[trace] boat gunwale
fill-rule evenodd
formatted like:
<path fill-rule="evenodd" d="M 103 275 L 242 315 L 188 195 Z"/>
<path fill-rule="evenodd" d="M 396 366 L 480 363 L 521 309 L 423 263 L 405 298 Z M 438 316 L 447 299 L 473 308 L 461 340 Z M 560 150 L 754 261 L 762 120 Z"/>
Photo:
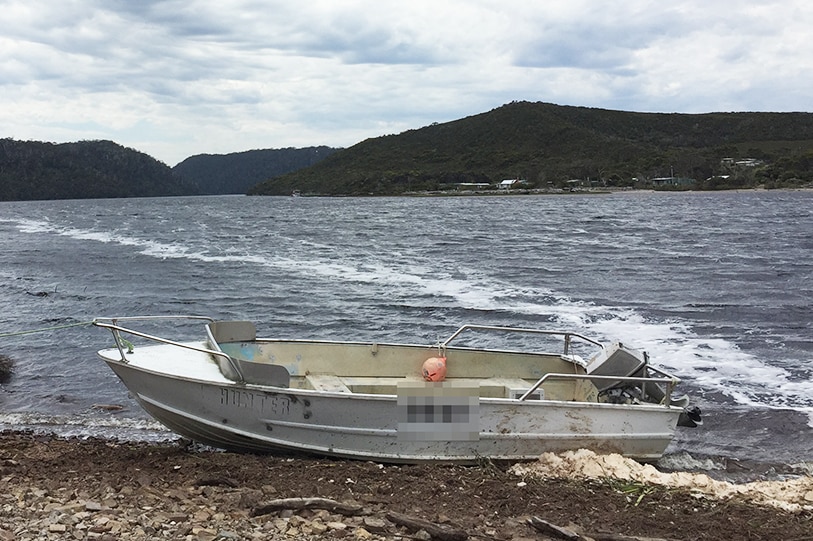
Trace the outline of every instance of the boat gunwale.
<path fill-rule="evenodd" d="M 398 396 L 392 394 L 332 392 L 318 389 L 294 388 L 278 385 L 265 385 L 246 381 L 239 367 L 240 362 L 273 365 L 273 363 L 256 363 L 250 360 L 236 359 L 223 351 L 215 338 L 212 327 L 215 319 L 204 316 L 134 316 L 115 318 L 94 318 L 93 325 L 111 330 L 117 348 L 102 349 L 97 353 L 106 361 L 130 364 L 124 350 L 124 343 L 130 344 L 121 338 L 120 333 L 124 332 L 166 345 L 192 350 L 202 354 L 225 359 L 239 378 L 237 382 L 219 370 L 227 382 L 221 382 L 210 379 L 193 378 L 179 374 L 175 375 L 177 379 L 229 385 L 231 381 L 235 386 L 262 389 L 281 389 L 311 392 L 316 395 L 335 394 L 339 396 L 376 397 L 387 397 Z M 586 341 L 604 350 L 605 346 L 601 343 L 576 333 L 556 331 L 537 331 L 532 329 L 463 325 L 443 343 L 433 346 L 405 343 L 385 343 L 362 341 L 348 341 L 304 339 L 259 338 L 255 336 L 251 339 L 224 341 L 223 344 L 273 343 L 329 345 L 418 349 L 442 348 L 444 354 L 448 351 L 458 351 L 535 356 L 558 357 L 577 366 L 583 366 L 567 354 L 571 336 Z M 505 331 L 536 332 L 563 336 L 565 340 L 565 350 L 562 354 L 539 352 L 479 348 L 446 345 L 468 328 Z M 647 403 L 623 404 L 637 409 L 645 405 L 671 408 L 671 394 L 679 379 L 656 367 L 649 367 L 663 377 L 608 376 L 595 374 L 572 374 L 549 372 L 542 375 L 520 398 L 507 398 L 480 397 L 480 400 L 507 400 L 511 403 L 523 402 L 547 380 L 564 379 L 595 381 L 605 381 L 664 384 L 666 388 L 664 403 L 656 404 Z M 119 326 L 117 321 L 172 320 L 208 321 L 206 328 L 207 339 L 203 341 L 179 342 Z M 102 355 L 102 351 L 114 351 L 118 349 L 120 359 L 114 360 Z M 554 402 L 608 405 L 604 403 L 581 401 L 561 401 L 543 400 L 539 402 Z M 140 370 L 156 374 L 173 374 L 139 366 Z M 200 347 L 200 343 L 211 348 Z"/>
<path fill-rule="evenodd" d="M 372 400 L 386 402 L 397 400 L 397 394 L 329 391 L 315 389 L 292 387 L 284 387 L 251 383 L 243 383 L 225 378 L 221 381 L 191 377 L 180 374 L 149 368 L 139 364 L 106 356 L 104 352 L 116 352 L 115 347 L 97 351 L 98 356 L 108 364 L 115 364 L 160 377 L 190 383 L 231 388 L 277 395 L 279 394 L 312 397 L 326 397 L 356 400 Z M 521 400 L 517 398 L 499 397 L 481 397 L 478 402 L 490 405 L 513 405 L 522 404 L 531 408 L 545 407 L 586 408 L 613 409 L 637 411 L 654 410 L 661 411 L 665 409 L 678 411 L 683 409 L 672 404 L 639 403 L 635 404 L 619 404 L 608 402 L 595 402 L 591 401 L 546 399 L 542 400 Z M 596 376 L 573 374 L 551 374 L 576 379 L 634 379 L 649 382 L 660 381 L 652 378 L 622 378 L 618 376 Z M 422 381 L 420 380 L 408 380 L 404 377 L 404 381 Z M 448 381 L 455 381 L 454 377 Z M 482 380 L 487 381 L 489 377 Z"/>
<path fill-rule="evenodd" d="M 120 333 L 127 333 L 157 342 L 197 350 L 226 360 L 237 375 L 243 378 L 235 359 L 221 350 L 220 343 L 310 343 L 320 345 L 339 345 L 381 347 L 396 347 L 430 349 L 437 349 L 441 355 L 447 350 L 454 351 L 488 352 L 493 353 L 542 356 L 555 356 L 572 363 L 584 366 L 584 362 L 569 354 L 571 338 L 576 338 L 603 351 L 607 348 L 603 343 L 577 333 L 567 331 L 488 326 L 468 324 L 462 326 L 443 342 L 432 345 L 392 342 L 323 340 L 319 339 L 295 339 L 254 337 L 249 340 L 218 341 L 212 330 L 212 324 L 219 322 L 208 316 L 187 315 L 167 316 L 131 316 L 111 318 L 97 317 L 92 321 L 92 325 L 111 330 L 115 344 L 121 355 L 122 360 L 126 362 L 123 346 L 126 341 L 121 338 Z M 534 333 L 563 337 L 564 348 L 562 353 L 534 351 L 509 350 L 464 346 L 447 346 L 451 341 L 457 338 L 464 330 L 493 330 L 509 332 Z M 204 343 L 214 348 L 191 346 L 184 342 L 180 342 L 119 326 L 118 321 L 160 321 L 175 320 L 208 321 L 206 328 L 207 339 Z"/>

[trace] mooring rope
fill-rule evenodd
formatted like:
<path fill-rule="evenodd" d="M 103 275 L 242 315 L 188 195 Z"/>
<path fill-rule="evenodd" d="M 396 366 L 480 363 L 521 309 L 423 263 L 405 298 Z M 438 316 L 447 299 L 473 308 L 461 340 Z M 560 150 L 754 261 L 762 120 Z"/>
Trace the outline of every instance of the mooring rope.
<path fill-rule="evenodd" d="M 68 328 L 84 326 L 88 326 L 93 324 L 93 320 L 90 321 L 49 327 L 21 331 L 17 331 L 8 333 L 0 333 L 0 338 L 10 337 L 15 336 L 20 336 L 24 335 L 51 331 L 64 329 Z"/>

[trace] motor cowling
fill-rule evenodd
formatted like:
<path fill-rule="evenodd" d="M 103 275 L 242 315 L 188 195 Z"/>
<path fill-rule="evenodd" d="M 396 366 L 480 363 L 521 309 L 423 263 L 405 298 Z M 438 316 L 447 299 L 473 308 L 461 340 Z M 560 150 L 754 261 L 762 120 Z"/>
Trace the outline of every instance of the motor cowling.
<path fill-rule="evenodd" d="M 631 377 L 645 377 L 645 369 L 647 362 L 647 354 L 625 347 L 621 342 L 614 342 L 590 359 L 586 368 L 589 375 Z M 597 379 L 592 382 L 600 392 L 624 384 L 618 380 L 611 380 Z"/>

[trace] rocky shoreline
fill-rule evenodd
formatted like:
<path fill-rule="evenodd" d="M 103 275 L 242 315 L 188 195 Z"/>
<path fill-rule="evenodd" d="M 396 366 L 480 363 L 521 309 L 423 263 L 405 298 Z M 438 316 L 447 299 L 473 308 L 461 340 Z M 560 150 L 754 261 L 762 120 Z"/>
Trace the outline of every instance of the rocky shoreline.
<path fill-rule="evenodd" d="M 555 530 L 540 532 L 532 521 L 562 525 L 577 539 L 805 539 L 813 529 L 813 511 L 790 512 L 734 498 L 719 500 L 699 496 L 686 489 L 670 489 L 637 483 L 524 477 L 501 465 L 485 462 L 476 466 L 390 465 L 299 456 L 245 455 L 199 449 L 177 443 L 161 444 L 119 442 L 97 439 L 67 439 L 21 432 L 0 433 L 0 541 L 68 539 L 124 540 L 181 539 L 188 541 L 270 539 L 414 539 L 452 541 L 468 539 L 526 540 L 566 538 Z"/>

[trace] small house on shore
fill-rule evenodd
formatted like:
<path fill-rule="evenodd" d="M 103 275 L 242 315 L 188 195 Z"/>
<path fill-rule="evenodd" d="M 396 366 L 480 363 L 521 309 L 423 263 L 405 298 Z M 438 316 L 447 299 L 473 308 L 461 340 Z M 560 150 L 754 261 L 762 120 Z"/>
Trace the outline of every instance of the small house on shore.
<path fill-rule="evenodd" d="M 506 179 L 499 182 L 498 188 L 502 190 L 505 189 L 505 190 L 513 188 L 518 187 L 518 185 L 522 185 L 526 184 L 526 180 L 514 179 Z"/>

